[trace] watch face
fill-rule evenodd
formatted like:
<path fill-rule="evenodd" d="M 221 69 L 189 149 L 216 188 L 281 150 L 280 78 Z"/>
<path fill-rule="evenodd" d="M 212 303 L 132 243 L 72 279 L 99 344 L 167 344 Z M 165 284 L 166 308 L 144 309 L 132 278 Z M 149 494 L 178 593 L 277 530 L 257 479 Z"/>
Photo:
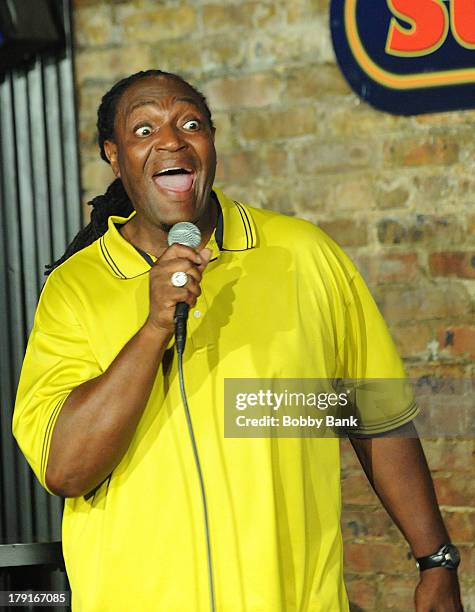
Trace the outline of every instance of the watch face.
<path fill-rule="evenodd" d="M 451 545 L 447 545 L 443 553 L 444 560 L 447 564 L 452 565 L 456 567 L 460 561 L 460 556 L 458 550 L 455 546 Z"/>

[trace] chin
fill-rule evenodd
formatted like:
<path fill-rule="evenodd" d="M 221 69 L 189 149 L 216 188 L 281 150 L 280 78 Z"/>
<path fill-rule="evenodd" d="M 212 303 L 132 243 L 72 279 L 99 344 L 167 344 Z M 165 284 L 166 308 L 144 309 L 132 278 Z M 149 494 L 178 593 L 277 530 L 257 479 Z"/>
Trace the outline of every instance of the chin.
<path fill-rule="evenodd" d="M 197 222 L 194 214 L 188 214 L 185 213 L 181 214 L 176 214 L 164 216 L 156 220 L 156 224 L 157 224 L 164 230 L 168 232 L 171 227 L 177 223 L 182 222 L 191 222 L 196 224 Z"/>

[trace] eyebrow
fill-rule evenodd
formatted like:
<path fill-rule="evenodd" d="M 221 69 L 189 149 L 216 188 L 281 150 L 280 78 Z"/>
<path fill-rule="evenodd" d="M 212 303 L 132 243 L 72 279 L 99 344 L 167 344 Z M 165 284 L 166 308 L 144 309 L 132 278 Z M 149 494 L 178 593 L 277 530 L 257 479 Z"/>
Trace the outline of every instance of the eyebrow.
<path fill-rule="evenodd" d="M 132 112 L 138 108 L 149 105 L 156 106 L 158 105 L 156 99 L 144 99 L 136 102 L 128 109 L 128 113 Z M 184 102 L 192 104 L 196 108 L 201 112 L 204 112 L 200 105 L 193 97 L 185 96 L 181 96 L 173 98 L 173 102 Z"/>

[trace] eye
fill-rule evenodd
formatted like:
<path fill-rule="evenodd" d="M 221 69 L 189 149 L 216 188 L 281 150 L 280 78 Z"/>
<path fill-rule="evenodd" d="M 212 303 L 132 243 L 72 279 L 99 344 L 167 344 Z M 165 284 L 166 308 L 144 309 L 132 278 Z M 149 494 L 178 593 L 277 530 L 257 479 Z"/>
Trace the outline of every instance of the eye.
<path fill-rule="evenodd" d="M 183 126 L 184 129 L 191 131 L 195 131 L 199 130 L 201 125 L 199 121 L 195 119 L 191 119 L 191 120 L 186 121 Z"/>
<path fill-rule="evenodd" d="M 134 130 L 135 135 L 141 137 L 145 137 L 149 136 L 152 132 L 152 129 L 150 125 L 141 125 Z"/>

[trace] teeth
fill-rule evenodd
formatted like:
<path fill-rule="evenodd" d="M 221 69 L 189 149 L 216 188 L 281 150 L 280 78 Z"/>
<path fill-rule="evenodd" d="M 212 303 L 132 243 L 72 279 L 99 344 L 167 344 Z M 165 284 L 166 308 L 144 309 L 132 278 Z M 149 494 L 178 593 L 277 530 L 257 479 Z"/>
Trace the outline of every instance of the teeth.
<path fill-rule="evenodd" d="M 175 167 L 171 168 L 168 168 L 163 170 L 158 173 L 157 174 L 157 175 L 170 174 L 175 173 L 173 174 L 181 173 L 185 173 L 189 174 L 189 171 L 181 167 Z"/>

